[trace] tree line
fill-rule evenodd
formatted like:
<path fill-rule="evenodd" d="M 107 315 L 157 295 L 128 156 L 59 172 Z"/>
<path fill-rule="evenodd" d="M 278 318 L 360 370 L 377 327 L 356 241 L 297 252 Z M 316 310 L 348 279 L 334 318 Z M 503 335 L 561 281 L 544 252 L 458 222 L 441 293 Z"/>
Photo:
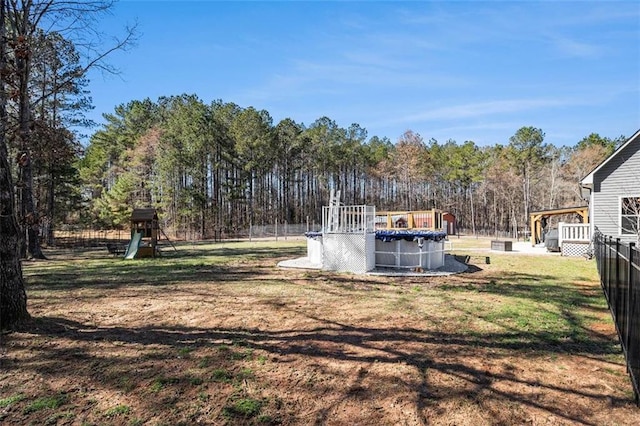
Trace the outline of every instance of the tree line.
<path fill-rule="evenodd" d="M 65 209 L 72 214 L 64 219 L 106 228 L 126 226 L 133 208 L 152 207 L 159 209 L 164 227 L 178 235 L 190 238 L 210 238 L 217 232 L 232 234 L 253 224 L 320 222 L 321 206 L 328 204 L 331 189 L 341 190 L 343 204 L 372 204 L 379 210 L 419 210 L 435 208 L 454 213 L 459 227 L 472 232 L 503 233 L 514 235 L 525 229 L 530 211 L 584 205 L 577 182 L 624 141 L 624 137 L 612 139 L 594 134 L 588 135 L 571 147 L 559 147 L 545 141 L 543 129 L 522 126 L 504 145 L 480 146 L 473 142 L 427 140 L 409 129 L 394 142 L 385 137 L 369 136 L 366 129 L 355 123 L 344 129 L 327 116 L 306 125 L 287 118 L 275 123 L 268 112 L 217 100 L 207 105 L 194 94 L 137 100 L 116 107 L 113 113 L 105 114 L 106 124 L 92 136 L 84 154 L 77 163 L 85 204 L 83 208 Z"/>

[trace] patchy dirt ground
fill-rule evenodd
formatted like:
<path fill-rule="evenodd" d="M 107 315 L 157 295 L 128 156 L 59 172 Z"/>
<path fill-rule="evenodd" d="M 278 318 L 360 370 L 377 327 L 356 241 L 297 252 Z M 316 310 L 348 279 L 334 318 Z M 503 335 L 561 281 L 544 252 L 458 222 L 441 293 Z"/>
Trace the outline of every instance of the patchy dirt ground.
<path fill-rule="evenodd" d="M 90 282 L 81 282 L 79 272 L 55 271 L 56 262 L 65 260 L 63 254 L 49 263 L 24 265 L 28 281 L 32 324 L 23 331 L 2 336 L 0 380 L 0 423 L 7 425 L 47 424 L 104 425 L 280 424 L 285 425 L 639 425 L 640 418 L 607 312 L 595 311 L 587 331 L 590 341 L 557 340 L 510 329 L 508 334 L 491 324 L 478 324 L 469 297 L 481 297 L 484 303 L 501 303 L 500 291 L 486 294 L 456 292 L 450 297 L 442 288 L 483 286 L 502 273 L 494 264 L 453 277 L 405 278 L 366 277 L 274 268 L 277 258 L 240 259 L 234 264 L 211 266 L 205 262 L 194 266 L 195 272 L 168 271 L 150 282 L 145 276 L 121 281 L 115 268 Z M 40 273 L 56 274 L 60 285 L 37 286 Z M 595 282 L 580 283 L 594 296 L 599 290 Z"/>

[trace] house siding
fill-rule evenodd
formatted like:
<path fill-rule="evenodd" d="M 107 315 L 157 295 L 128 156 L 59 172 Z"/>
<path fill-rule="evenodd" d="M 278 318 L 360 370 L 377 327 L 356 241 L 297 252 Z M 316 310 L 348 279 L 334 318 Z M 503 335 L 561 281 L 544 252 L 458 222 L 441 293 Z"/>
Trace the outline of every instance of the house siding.
<path fill-rule="evenodd" d="M 602 234 L 618 237 L 625 241 L 635 241 L 637 237 L 633 235 L 621 235 L 620 226 L 620 198 L 624 196 L 640 196 L 640 137 L 636 137 L 636 139 L 627 145 L 599 170 L 595 173 L 593 179 L 594 185 L 590 207 L 592 209 L 591 218 L 593 224 Z"/>

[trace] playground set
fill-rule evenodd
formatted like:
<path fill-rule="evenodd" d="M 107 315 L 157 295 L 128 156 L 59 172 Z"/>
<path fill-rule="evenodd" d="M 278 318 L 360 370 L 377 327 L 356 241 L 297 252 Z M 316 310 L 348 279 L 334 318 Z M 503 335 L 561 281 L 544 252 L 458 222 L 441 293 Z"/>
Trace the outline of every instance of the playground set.
<path fill-rule="evenodd" d="M 302 259 L 280 262 L 281 267 L 301 267 L 361 274 L 379 270 L 405 270 L 419 272 L 426 270 L 434 270 L 444 266 L 445 253 L 444 242 L 447 236 L 441 211 L 435 209 L 424 211 L 410 211 L 376 212 L 375 207 L 364 205 L 341 205 L 339 201 L 340 193 L 332 191 L 329 205 L 323 207 L 322 218 L 322 230 L 317 232 L 307 232 L 307 257 Z"/>
<path fill-rule="evenodd" d="M 157 251 L 157 245 L 159 228 L 157 211 L 152 208 L 145 208 L 141 209 L 134 209 L 131 216 L 131 238 L 124 255 L 125 259 L 156 257 Z"/>
<path fill-rule="evenodd" d="M 124 259 L 154 258 L 159 255 L 158 242 L 159 238 L 159 234 L 162 234 L 176 251 L 175 247 L 159 226 L 157 211 L 153 208 L 141 208 L 133 210 L 131 217 L 131 234 L 129 242 L 126 247 L 122 250 L 115 245 L 108 245 L 109 252 L 116 255 L 124 255 Z"/>

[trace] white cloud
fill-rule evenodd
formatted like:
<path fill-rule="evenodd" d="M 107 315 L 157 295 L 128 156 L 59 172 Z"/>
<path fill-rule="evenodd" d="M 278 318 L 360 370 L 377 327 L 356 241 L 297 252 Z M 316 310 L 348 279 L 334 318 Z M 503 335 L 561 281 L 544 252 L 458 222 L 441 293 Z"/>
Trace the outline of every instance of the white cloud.
<path fill-rule="evenodd" d="M 602 49 L 597 45 L 583 42 L 565 37 L 552 37 L 551 41 L 560 52 L 573 57 L 592 58 L 596 58 L 600 56 Z"/>
<path fill-rule="evenodd" d="M 484 102 L 462 104 L 430 109 L 417 113 L 399 117 L 395 121 L 398 123 L 404 122 L 408 123 L 413 122 L 427 121 L 464 119 L 499 114 L 507 114 L 543 108 L 557 107 L 577 104 L 576 100 L 558 99 L 509 99 Z"/>

